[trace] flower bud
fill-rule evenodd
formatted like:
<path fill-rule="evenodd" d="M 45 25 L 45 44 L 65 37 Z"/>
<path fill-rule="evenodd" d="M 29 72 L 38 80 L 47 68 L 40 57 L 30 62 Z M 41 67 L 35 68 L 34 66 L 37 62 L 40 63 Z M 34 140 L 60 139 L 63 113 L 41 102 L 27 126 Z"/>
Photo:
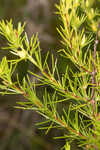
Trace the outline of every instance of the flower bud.
<path fill-rule="evenodd" d="M 20 50 L 22 51 L 18 51 L 17 53 L 20 58 L 25 59 L 27 55 L 27 52 L 24 50 Z"/>

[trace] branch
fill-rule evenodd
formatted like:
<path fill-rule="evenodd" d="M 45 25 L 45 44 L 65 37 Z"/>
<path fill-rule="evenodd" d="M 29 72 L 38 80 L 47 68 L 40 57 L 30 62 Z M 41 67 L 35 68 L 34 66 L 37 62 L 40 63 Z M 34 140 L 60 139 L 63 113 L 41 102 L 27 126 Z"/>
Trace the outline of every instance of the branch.
<path fill-rule="evenodd" d="M 96 69 L 95 65 L 96 61 L 96 54 L 97 46 L 99 42 L 98 37 L 98 33 L 100 26 L 100 22 L 98 26 L 95 42 L 94 45 L 93 58 L 92 65 L 93 63 L 93 71 L 91 75 L 92 75 L 92 90 L 91 103 L 93 107 L 93 115 L 95 115 L 95 106 L 96 108 L 95 104 L 96 106 L 95 99 L 95 88 L 94 88 L 96 84 L 96 78 L 95 80 L 96 73 Z"/>

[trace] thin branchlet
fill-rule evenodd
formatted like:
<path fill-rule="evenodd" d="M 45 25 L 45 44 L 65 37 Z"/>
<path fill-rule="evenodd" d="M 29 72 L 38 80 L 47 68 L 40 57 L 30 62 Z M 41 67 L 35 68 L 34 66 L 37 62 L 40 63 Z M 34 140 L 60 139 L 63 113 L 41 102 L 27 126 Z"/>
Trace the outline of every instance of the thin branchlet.
<path fill-rule="evenodd" d="M 91 75 L 92 77 L 92 90 L 91 97 L 91 101 L 93 108 L 93 115 L 95 115 L 96 104 L 95 97 L 95 92 L 96 78 L 96 65 L 95 67 L 96 60 L 96 56 L 97 46 L 99 42 L 98 37 L 98 32 L 100 27 L 100 23 L 99 23 L 97 32 L 96 37 L 94 44 L 93 57 L 92 66 L 93 64 L 93 71 Z"/>

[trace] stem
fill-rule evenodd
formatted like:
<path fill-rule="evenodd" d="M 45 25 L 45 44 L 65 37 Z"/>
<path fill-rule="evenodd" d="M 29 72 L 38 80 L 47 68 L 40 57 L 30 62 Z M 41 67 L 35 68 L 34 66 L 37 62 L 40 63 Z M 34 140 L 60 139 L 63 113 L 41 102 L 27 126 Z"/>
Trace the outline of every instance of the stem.
<path fill-rule="evenodd" d="M 94 45 L 93 58 L 92 65 L 93 63 L 93 71 L 91 75 L 92 75 L 92 90 L 91 103 L 93 107 L 93 114 L 95 117 L 95 110 L 96 106 L 95 97 L 95 92 L 96 78 L 95 80 L 96 73 L 96 69 L 95 65 L 96 61 L 96 54 L 97 46 L 99 42 L 98 38 L 98 34 L 100 27 L 100 23 L 99 21 L 97 32 L 95 41 Z"/>
<path fill-rule="evenodd" d="M 99 40 L 98 42 L 98 39 L 96 34 L 96 39 L 94 45 L 93 57 L 93 61 L 92 62 L 93 66 L 92 79 L 92 94 L 91 101 L 93 108 L 93 115 L 95 115 L 95 106 L 96 108 L 95 104 L 96 106 L 95 99 L 95 87 L 94 89 L 96 82 L 95 76 L 96 74 L 96 70 L 95 66 L 96 58 L 96 51 Z"/>

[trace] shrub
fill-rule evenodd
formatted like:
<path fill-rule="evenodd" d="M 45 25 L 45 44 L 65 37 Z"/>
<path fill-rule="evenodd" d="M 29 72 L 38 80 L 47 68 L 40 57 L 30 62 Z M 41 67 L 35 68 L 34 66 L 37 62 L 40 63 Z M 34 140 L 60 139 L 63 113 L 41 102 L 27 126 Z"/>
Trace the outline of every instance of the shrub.
<path fill-rule="evenodd" d="M 100 100 L 99 101 L 100 95 L 100 54 L 99 50 L 100 34 L 100 24 L 99 19 L 100 13 L 98 9 L 94 7 L 94 1 L 84 0 L 60 0 L 60 4 L 56 6 L 58 11 L 57 13 L 61 21 L 59 28 L 57 28 L 58 33 L 60 34 L 62 39 L 61 42 L 63 48 L 59 50 L 60 57 L 64 57 L 66 60 L 72 63 L 74 67 L 71 67 L 70 63 L 65 67 L 63 74 L 59 73 L 60 72 L 59 67 L 57 61 L 52 54 L 51 59 L 52 64 L 50 68 L 47 62 L 50 57 L 48 52 L 44 60 L 42 59 L 41 54 L 40 44 L 38 39 L 38 35 L 33 34 L 29 41 L 27 34 L 24 31 L 25 24 L 22 25 L 19 21 L 17 28 L 15 29 L 13 25 L 12 20 L 8 21 L 0 20 L 0 34 L 4 36 L 7 40 L 7 46 L 2 49 L 7 50 L 11 53 L 16 56 L 12 59 L 8 60 L 6 56 L 3 57 L 0 66 L 0 76 L 1 82 L 0 84 L 1 94 L 20 94 L 24 96 L 27 101 L 23 102 L 19 102 L 18 108 L 34 110 L 45 118 L 45 121 L 40 124 L 45 126 L 48 121 L 49 126 L 44 127 L 48 131 L 52 128 L 60 128 L 65 129 L 64 136 L 56 138 L 64 138 L 66 142 L 63 148 L 66 150 L 70 150 L 70 147 L 73 140 L 77 141 L 78 146 L 83 149 L 94 150 L 100 150 L 100 114 L 99 110 Z M 39 74 L 32 71 L 34 70 L 28 70 L 26 77 L 24 77 L 22 82 L 20 82 L 18 74 L 16 72 L 16 81 L 13 81 L 13 74 L 15 74 L 17 63 L 23 60 L 31 62 L 41 73 Z M 38 96 L 36 89 L 39 86 L 44 86 L 44 92 L 43 96 Z M 45 85 L 50 86 L 53 90 L 52 94 L 48 92 Z M 31 82 L 30 75 L 31 75 L 37 79 L 33 81 L 39 80 L 37 82 Z M 60 107 L 60 112 L 59 107 L 62 103 L 64 107 Z"/>

